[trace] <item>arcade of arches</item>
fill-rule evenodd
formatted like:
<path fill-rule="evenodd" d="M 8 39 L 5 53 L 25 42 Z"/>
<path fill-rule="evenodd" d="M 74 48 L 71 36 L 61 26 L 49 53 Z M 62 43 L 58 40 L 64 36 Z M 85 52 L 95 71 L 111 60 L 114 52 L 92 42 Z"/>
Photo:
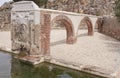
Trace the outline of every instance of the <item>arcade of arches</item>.
<path fill-rule="evenodd" d="M 85 22 L 87 27 L 88 32 L 88 36 L 93 36 L 94 34 L 94 30 L 96 26 L 93 26 L 93 24 L 90 18 L 88 17 L 83 17 L 82 21 L 81 19 L 78 26 L 77 27 L 77 31 L 75 31 L 73 23 L 70 18 L 64 15 L 61 15 L 61 14 L 55 17 L 51 20 L 51 16 L 48 14 L 44 14 L 44 19 L 45 17 L 44 21 L 44 25 L 42 29 L 43 33 L 41 33 L 45 35 L 45 38 L 41 39 L 43 40 L 42 43 L 43 48 L 42 48 L 45 54 L 45 55 L 49 55 L 50 53 L 50 36 L 51 26 L 54 26 L 52 25 L 58 21 L 60 21 L 64 27 L 66 31 L 66 35 L 67 39 L 66 37 L 66 43 L 69 44 L 73 44 L 77 42 L 78 29 L 80 32 L 79 27 L 79 26 L 84 20 L 84 24 Z M 97 25 L 98 31 L 102 30 L 101 29 L 101 22 L 102 24 L 101 19 L 97 19 L 94 25 Z"/>

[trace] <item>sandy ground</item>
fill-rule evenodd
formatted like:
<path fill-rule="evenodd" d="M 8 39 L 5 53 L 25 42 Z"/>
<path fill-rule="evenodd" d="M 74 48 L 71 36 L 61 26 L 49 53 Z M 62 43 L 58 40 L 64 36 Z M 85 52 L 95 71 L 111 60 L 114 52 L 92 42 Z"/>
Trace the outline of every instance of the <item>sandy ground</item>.
<path fill-rule="evenodd" d="M 51 35 L 51 52 L 52 58 L 53 58 L 65 61 L 70 63 L 79 65 L 82 64 L 87 66 L 91 66 L 95 67 L 94 66 L 105 70 L 110 74 L 112 74 L 119 70 L 120 64 L 120 41 L 118 41 L 110 37 L 104 35 L 97 32 L 94 33 L 94 36 L 87 36 L 87 31 L 85 30 L 79 30 L 78 34 L 77 43 L 72 45 L 67 44 L 65 43 L 66 41 L 66 31 L 64 30 L 52 30 Z"/>
<path fill-rule="evenodd" d="M 94 36 L 87 36 L 87 31 L 85 30 L 79 30 L 78 34 L 77 43 L 73 44 L 74 45 L 68 44 L 66 44 L 66 31 L 64 30 L 52 30 L 51 33 L 51 54 L 52 58 L 59 59 L 57 60 L 62 60 L 69 63 L 74 64 L 72 63 L 79 65 L 83 64 L 84 65 L 89 66 L 93 66 L 98 67 L 107 71 L 111 74 L 112 74 L 119 70 L 120 64 L 120 41 L 118 41 L 110 37 L 104 35 L 97 32 L 94 33 Z M 11 48 L 11 41 L 10 32 L 0 32 L 0 47 L 4 47 Z"/>
<path fill-rule="evenodd" d="M 11 48 L 11 33 L 7 31 L 2 31 L 4 32 L 0 32 L 0 48 Z"/>

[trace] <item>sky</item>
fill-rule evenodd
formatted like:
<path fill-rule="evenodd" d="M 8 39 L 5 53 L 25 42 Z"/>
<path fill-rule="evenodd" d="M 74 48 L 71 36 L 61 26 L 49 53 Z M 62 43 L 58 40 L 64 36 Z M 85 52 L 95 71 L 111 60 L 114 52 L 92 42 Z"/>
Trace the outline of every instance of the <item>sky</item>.
<path fill-rule="evenodd" d="M 2 5 L 6 2 L 13 1 L 11 0 L 0 0 L 0 7 Z"/>

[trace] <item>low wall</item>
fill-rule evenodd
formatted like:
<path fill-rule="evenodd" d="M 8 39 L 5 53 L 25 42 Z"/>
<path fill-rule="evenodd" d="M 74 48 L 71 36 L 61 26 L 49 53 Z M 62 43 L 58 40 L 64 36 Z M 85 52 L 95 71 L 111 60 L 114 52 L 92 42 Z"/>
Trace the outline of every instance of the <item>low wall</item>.
<path fill-rule="evenodd" d="M 118 22 L 117 18 L 113 17 L 104 17 L 103 22 L 102 29 L 102 33 L 110 36 L 116 39 L 120 40 L 120 22 Z"/>

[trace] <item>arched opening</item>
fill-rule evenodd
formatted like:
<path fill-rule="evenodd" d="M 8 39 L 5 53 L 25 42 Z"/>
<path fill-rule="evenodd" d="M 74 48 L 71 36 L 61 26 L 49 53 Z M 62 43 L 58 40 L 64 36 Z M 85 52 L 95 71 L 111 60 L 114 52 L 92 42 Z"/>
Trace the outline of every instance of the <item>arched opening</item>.
<path fill-rule="evenodd" d="M 60 16 L 56 16 L 51 22 L 51 28 L 54 29 L 52 28 L 57 29 L 61 29 L 65 30 L 67 35 L 66 34 L 67 39 L 66 37 L 66 42 L 67 44 L 71 44 L 75 43 L 76 39 L 75 41 L 74 32 L 72 21 L 68 18 L 69 17 L 62 15 L 58 15 Z M 64 34 L 63 33 L 63 35 L 64 35 Z"/>
<path fill-rule="evenodd" d="M 98 32 L 102 32 L 102 26 L 103 22 L 102 18 L 98 18 L 96 22 L 95 27 L 94 29 L 98 31 Z"/>
<path fill-rule="evenodd" d="M 91 20 L 90 21 L 89 17 L 84 17 L 80 22 L 78 29 L 79 30 L 88 31 L 87 35 L 88 34 L 90 36 L 94 35 L 93 34 L 93 28 Z M 78 32 L 77 31 L 77 33 L 78 33 Z"/>
<path fill-rule="evenodd" d="M 41 41 L 42 39 L 41 44 L 41 51 L 42 51 L 44 55 L 49 56 L 50 54 L 50 47 L 51 45 L 54 49 L 55 47 L 59 48 L 60 47 L 56 47 L 60 45 L 58 44 L 61 44 L 61 41 L 59 41 L 59 38 L 63 36 L 65 33 L 63 33 L 59 35 L 59 33 L 58 32 L 54 32 L 55 35 L 56 33 L 56 36 L 51 36 L 51 32 L 53 24 L 56 24 L 54 23 L 60 21 L 64 26 L 65 30 L 67 34 L 66 42 L 69 44 L 71 44 L 75 43 L 76 39 L 74 36 L 74 31 L 72 22 L 67 16 L 61 15 L 57 16 L 54 18 L 52 19 L 54 20 L 51 20 L 51 16 L 48 14 L 44 14 L 44 25 L 40 25 L 42 26 L 41 29 L 41 39 L 42 37 Z M 54 41 L 54 37 L 58 38 L 56 40 L 58 41 L 53 43 L 55 44 L 52 45 L 51 43 L 51 39 L 52 37 Z M 58 45 L 56 46 L 52 46 L 54 45 Z M 62 44 L 61 46 L 63 46 Z"/>

